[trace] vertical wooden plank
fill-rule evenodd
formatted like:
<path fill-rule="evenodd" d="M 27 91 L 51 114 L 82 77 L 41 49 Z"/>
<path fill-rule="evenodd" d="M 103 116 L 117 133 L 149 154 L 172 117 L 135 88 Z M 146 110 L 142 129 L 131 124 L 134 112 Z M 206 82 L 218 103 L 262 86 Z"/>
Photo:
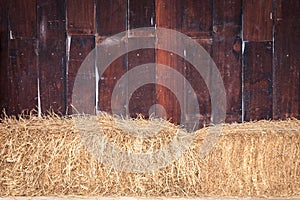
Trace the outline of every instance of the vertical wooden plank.
<path fill-rule="evenodd" d="M 40 91 L 42 112 L 45 112 L 50 109 L 58 113 L 65 113 L 67 101 L 66 98 L 66 33 L 65 0 L 37 0 L 38 11 L 37 9 L 38 17 L 38 32 L 39 62 L 38 60 L 39 69 Z"/>
<path fill-rule="evenodd" d="M 36 0 L 26 1 L 28 0 L 16 0 L 14 1 L 9 1 L 9 18 L 8 16 L 9 22 L 9 26 L 10 36 L 13 38 L 36 38 L 36 29 L 37 27 L 36 22 L 37 18 L 36 11 Z"/>
<path fill-rule="evenodd" d="M 208 54 L 212 55 L 212 17 L 213 1 L 199 1 L 189 0 L 184 2 L 184 9 L 182 23 L 182 32 L 187 35 L 191 37 L 196 41 L 206 50 Z M 204 82 L 204 78 L 209 79 L 209 77 L 202 77 L 189 62 L 185 62 L 184 67 L 184 74 L 186 78 L 193 88 L 196 93 L 198 100 L 200 114 L 199 116 L 200 128 L 205 124 L 210 124 L 211 108 L 211 104 L 210 97 L 208 89 L 208 85 Z M 185 90 L 185 108 L 189 113 L 193 111 L 190 102 L 191 101 L 189 92 Z M 187 55 L 194 52 L 189 52 L 189 49 L 186 49 Z"/>
<path fill-rule="evenodd" d="M 156 18 L 157 26 L 177 30 L 181 30 L 182 28 L 182 16 L 184 5 L 184 1 L 182 0 L 177 0 L 173 1 L 169 0 L 156 0 Z"/>
<path fill-rule="evenodd" d="M 37 108 L 37 97 L 38 93 L 37 84 L 37 80 L 36 49 L 36 39 L 20 39 L 18 38 L 9 40 L 9 68 L 8 72 L 9 80 L 9 90 L 8 94 L 9 104 L 9 114 L 17 115 L 23 112 L 27 114 L 32 110 Z"/>
<path fill-rule="evenodd" d="M 36 48 L 36 1 L 32 1 L 28 2 L 24 0 L 19 0 L 15 1 L 10 1 L 8 7 L 8 29 L 9 33 L 8 44 L 8 59 L 6 75 L 7 77 L 6 82 L 8 91 L 7 92 L 7 108 L 8 114 L 17 115 L 23 112 L 27 113 L 33 109 L 35 109 L 37 105 L 37 85 Z"/>
<path fill-rule="evenodd" d="M 8 106 L 9 101 L 8 100 L 8 93 L 10 90 L 9 86 L 8 67 L 8 17 L 7 19 L 8 13 L 8 0 L 4 0 L 6 1 L 0 1 L 0 109 L 1 115 L 3 110 L 9 111 Z"/>
<path fill-rule="evenodd" d="M 200 114 L 199 117 L 199 121 L 200 125 L 199 128 L 201 128 L 205 125 L 210 123 L 211 111 L 211 102 L 210 95 L 208 89 L 208 85 L 204 82 L 204 78 L 209 80 L 211 78 L 209 77 L 202 77 L 196 69 L 189 62 L 185 62 L 184 65 L 184 73 L 185 77 L 187 80 L 191 85 L 196 93 L 198 100 Z M 205 50 L 206 50 L 208 54 L 212 55 L 212 41 L 211 37 L 204 38 L 204 36 L 198 36 L 192 39 L 196 40 Z M 192 94 L 190 94 L 189 91 L 185 90 L 185 108 L 188 113 L 193 113 L 194 111 L 194 107 L 190 106 L 191 105 L 190 101 L 193 100 L 188 97 Z M 190 53 L 188 48 L 187 51 L 187 55 Z"/>
<path fill-rule="evenodd" d="M 212 1 L 204 1 L 186 0 L 184 4 L 184 8 L 182 18 L 182 31 L 186 34 L 197 34 L 201 33 L 203 35 L 211 35 L 212 25 Z"/>
<path fill-rule="evenodd" d="M 158 27 L 168 28 L 181 31 L 182 26 L 182 22 L 181 18 L 183 11 L 184 5 L 183 7 L 184 2 L 181 0 L 172 1 L 168 0 L 156 0 L 156 23 Z M 156 88 L 157 104 L 161 105 L 165 110 L 166 114 L 166 118 L 171 120 L 172 122 L 180 124 L 181 119 L 181 109 L 178 101 L 183 101 L 176 98 L 176 97 L 170 90 L 163 86 L 157 84 Z M 174 36 L 170 35 L 158 35 L 157 53 L 156 58 L 156 62 L 162 64 L 169 66 L 183 74 L 184 70 L 184 59 L 172 53 L 164 51 L 159 49 L 160 45 L 160 40 L 171 42 L 176 42 Z M 175 78 L 170 77 L 171 75 L 161 69 L 156 69 L 157 76 L 167 75 L 170 80 L 169 84 L 174 85 L 172 86 L 180 91 L 183 91 L 184 88 L 176 88 L 177 86 Z M 157 115 L 164 115 L 164 110 L 157 110 Z M 168 79 L 163 81 L 169 81 Z"/>
<path fill-rule="evenodd" d="M 249 41 L 271 41 L 272 39 L 273 22 L 272 21 L 272 0 L 244 0 L 243 3 L 243 23 L 244 31 L 243 29 L 244 36 L 244 40 Z"/>
<path fill-rule="evenodd" d="M 241 59 L 242 61 L 241 40 L 240 35 L 242 27 L 241 20 L 241 4 L 241 0 L 225 1 L 227 0 L 214 0 L 213 5 L 214 6 L 213 11 L 213 58 L 222 76 L 226 92 L 226 109 L 226 121 L 229 122 L 237 121 L 241 121 L 242 101 L 241 97 L 242 95 L 241 90 L 242 64 Z"/>
<path fill-rule="evenodd" d="M 155 0 L 130 0 L 129 3 L 129 14 L 128 12 L 129 18 L 129 29 L 132 29 L 142 27 L 150 27 L 155 25 Z"/>
<path fill-rule="evenodd" d="M 283 119 L 289 117 L 299 117 L 300 109 L 299 101 L 300 103 L 300 80 L 299 76 L 300 72 L 300 36 L 300 29 L 299 25 L 300 21 L 300 2 L 296 0 L 286 1 L 280 0 L 276 0 L 275 33 L 275 43 L 274 66 L 274 82 L 273 86 L 274 90 L 274 96 L 273 117 L 276 119 Z"/>
<path fill-rule="evenodd" d="M 95 36 L 70 36 L 70 44 L 69 55 L 68 66 L 67 83 L 67 87 L 68 109 L 68 114 L 72 114 L 72 110 L 70 106 L 72 103 L 72 93 L 75 79 L 78 74 L 77 73 L 83 61 L 86 57 L 95 47 Z M 86 100 L 88 98 L 90 94 L 86 94 L 83 90 L 83 96 L 80 97 L 83 101 L 90 102 Z"/>
<path fill-rule="evenodd" d="M 95 34 L 95 4 L 94 0 L 84 0 L 86 1 L 78 0 L 67 0 L 66 2 L 67 24 L 67 29 L 68 35 L 90 35 Z"/>
<path fill-rule="evenodd" d="M 127 26 L 127 20 L 126 22 L 127 16 L 127 1 L 123 0 L 96 0 L 96 19 L 97 33 L 101 36 L 110 36 L 126 30 Z"/>
<path fill-rule="evenodd" d="M 245 121 L 253 120 L 268 119 L 272 118 L 272 42 L 250 42 L 245 44 L 244 59 L 244 76 L 245 84 L 244 82 L 245 92 Z"/>
<path fill-rule="evenodd" d="M 129 10 L 128 17 L 129 29 L 148 27 L 154 26 L 156 22 L 155 15 L 155 0 L 129 0 Z M 155 90 L 156 88 L 154 84 L 147 84 L 136 90 L 129 101 L 129 113 L 131 117 L 136 117 L 136 114 L 141 114 L 148 118 L 149 115 L 149 110 L 151 106 L 155 104 L 156 100 L 155 95 Z M 127 58 L 128 70 L 130 70 L 137 66 L 148 63 L 155 63 L 156 58 L 154 49 L 142 49 L 134 51 L 128 53 Z M 145 36 L 135 36 L 128 39 L 131 40 L 138 40 L 139 38 Z M 136 79 L 134 76 L 129 76 L 129 84 Z M 155 74 L 140 74 L 146 77 L 147 76 L 152 76 L 155 80 Z"/>
<path fill-rule="evenodd" d="M 128 24 L 127 17 L 127 1 L 121 0 L 96 0 L 96 23 L 98 37 L 96 39 L 97 44 L 101 43 L 104 40 L 108 37 L 126 30 Z M 98 98 L 99 100 L 98 104 L 99 110 L 111 113 L 111 98 L 112 92 L 114 87 L 119 87 L 124 88 L 125 93 L 126 91 L 126 86 L 122 85 L 116 86 L 117 81 L 121 78 L 121 76 L 127 72 L 127 62 L 126 55 L 124 55 L 114 61 L 101 76 L 98 84 L 99 88 L 98 94 L 99 94 Z M 124 105 L 126 102 L 126 93 L 123 97 L 122 95 L 118 100 L 118 105 Z M 126 114 L 126 108 L 122 107 L 117 108 L 122 111 L 122 113 Z"/>

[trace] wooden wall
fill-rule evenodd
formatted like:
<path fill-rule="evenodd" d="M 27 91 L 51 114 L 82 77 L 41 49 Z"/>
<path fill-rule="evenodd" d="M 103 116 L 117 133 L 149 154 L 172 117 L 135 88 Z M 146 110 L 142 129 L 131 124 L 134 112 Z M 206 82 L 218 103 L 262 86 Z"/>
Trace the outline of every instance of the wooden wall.
<path fill-rule="evenodd" d="M 300 109 L 300 36 L 300 0 L 230 0 L 86 0 L 1 0 L 0 5 L 1 62 L 0 73 L 0 109 L 11 115 L 15 115 L 27 110 L 36 109 L 43 113 L 50 109 L 62 114 L 70 114 L 70 108 L 73 84 L 77 72 L 83 60 L 94 47 L 106 38 L 122 31 L 133 28 L 155 26 L 169 28 L 180 31 L 196 40 L 210 53 L 223 77 L 227 96 L 227 122 L 248 120 L 269 119 L 283 119 L 289 117 L 299 117 Z M 201 113 L 200 120 L 204 123 L 209 123 L 211 108 L 208 90 L 202 78 L 191 65 L 178 56 L 171 56 L 169 52 L 151 49 L 146 49 L 132 52 L 119 58 L 112 63 L 99 83 L 99 106 L 101 110 L 110 111 L 110 102 L 111 90 L 119 78 L 129 70 L 138 65 L 150 62 L 156 62 L 171 66 L 183 74 L 189 81 L 197 93 Z M 180 113 L 178 102 L 173 94 L 163 86 L 148 84 L 137 90 L 130 101 L 130 112 L 133 117 L 137 112 L 147 115 L 149 107 L 156 103 L 163 104 L 169 116 L 176 122 L 179 121 Z"/>

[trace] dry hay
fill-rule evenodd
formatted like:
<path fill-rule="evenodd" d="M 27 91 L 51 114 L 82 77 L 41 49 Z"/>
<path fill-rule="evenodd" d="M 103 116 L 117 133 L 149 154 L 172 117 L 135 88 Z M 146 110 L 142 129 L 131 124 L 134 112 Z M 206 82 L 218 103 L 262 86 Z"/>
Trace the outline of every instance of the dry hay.
<path fill-rule="evenodd" d="M 198 153 L 204 138 L 210 128 L 208 127 L 197 131 L 196 138 L 187 152 L 176 161 L 167 167 L 159 170 L 147 173 L 127 173 L 118 171 L 100 163 L 89 154 L 82 143 L 72 118 L 63 118 L 54 115 L 50 116 L 22 118 L 18 120 L 9 118 L 4 119 L 0 124 L 0 196 L 60 196 L 64 195 L 99 196 L 192 197 L 214 196 L 289 197 L 300 196 L 300 121 L 295 119 L 283 121 L 262 121 L 242 124 L 220 125 L 222 133 L 215 148 L 203 159 L 198 159 Z M 107 115 L 99 118 L 99 123 L 110 141 L 127 151 L 137 151 L 141 152 L 154 151 L 169 143 L 179 128 L 165 121 L 160 122 L 162 129 L 157 135 L 142 139 L 122 131 L 123 125 L 118 125 L 119 121 Z M 147 120 L 140 118 L 131 123 L 147 125 Z"/>

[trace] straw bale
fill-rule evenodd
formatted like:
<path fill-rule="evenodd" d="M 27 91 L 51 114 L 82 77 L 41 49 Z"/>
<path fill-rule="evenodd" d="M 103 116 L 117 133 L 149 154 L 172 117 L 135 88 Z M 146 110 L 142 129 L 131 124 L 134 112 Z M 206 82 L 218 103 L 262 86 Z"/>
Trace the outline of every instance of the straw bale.
<path fill-rule="evenodd" d="M 198 130 L 191 146 L 180 158 L 164 168 L 146 173 L 129 173 L 116 170 L 107 165 L 100 163 L 86 148 L 75 125 L 74 119 L 70 117 L 59 117 L 55 115 L 41 117 L 32 116 L 18 119 L 4 118 L 0 124 L 0 197 L 17 196 L 61 196 L 65 195 L 80 196 L 104 196 L 167 197 L 203 197 L 207 196 L 218 197 L 222 196 L 255 197 L 293 197 L 300 196 L 300 120 L 292 119 L 281 121 L 266 121 L 250 122 L 242 124 L 224 124 L 216 126 L 223 131 L 214 149 L 205 158 L 199 158 L 199 150 L 208 131 L 216 127 L 208 127 Z M 109 141 L 126 151 L 133 152 L 153 152 L 169 144 L 181 128 L 163 120 L 155 119 L 146 120 L 141 117 L 130 121 L 105 115 L 98 116 L 98 122 Z M 150 134 L 153 130 L 156 134 Z"/>

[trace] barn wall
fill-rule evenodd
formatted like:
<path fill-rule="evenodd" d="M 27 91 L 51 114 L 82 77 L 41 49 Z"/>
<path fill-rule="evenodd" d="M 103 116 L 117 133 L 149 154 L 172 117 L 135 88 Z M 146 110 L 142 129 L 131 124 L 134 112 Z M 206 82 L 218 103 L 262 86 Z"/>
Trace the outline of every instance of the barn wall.
<path fill-rule="evenodd" d="M 300 25 L 300 1 L 266 0 L 255 1 L 249 0 L 212 0 L 208 1 L 186 0 L 83 0 L 2 0 L 0 4 L 1 61 L 0 74 L 0 109 L 11 115 L 36 109 L 43 113 L 50 109 L 62 114 L 72 114 L 70 109 L 73 84 L 78 70 L 83 60 L 94 47 L 108 37 L 131 28 L 155 26 L 169 28 L 180 31 L 196 40 L 204 47 L 214 60 L 220 71 L 224 82 L 227 95 L 227 122 L 237 121 L 267 119 L 283 119 L 289 117 L 299 117 L 300 109 L 300 69 Z M 203 123 L 209 123 L 211 107 L 209 94 L 206 85 L 201 77 L 191 65 L 178 56 L 170 56 L 170 53 L 159 50 L 143 49 L 125 55 L 114 61 L 105 73 L 99 83 L 99 109 L 110 112 L 110 104 L 111 90 L 121 76 L 129 70 L 138 65 L 150 62 L 157 62 L 171 66 L 183 74 L 197 92 L 201 114 L 200 119 Z M 133 117 L 137 112 L 148 116 L 148 110 L 151 105 L 158 103 L 164 106 L 170 118 L 175 122 L 180 121 L 180 112 L 176 98 L 169 90 L 159 85 L 150 84 L 138 89 L 134 94 L 129 104 L 131 108 L 130 112 Z M 185 99 L 185 109 L 189 109 L 189 99 Z M 121 98 L 117 100 L 124 103 L 127 98 Z"/>

